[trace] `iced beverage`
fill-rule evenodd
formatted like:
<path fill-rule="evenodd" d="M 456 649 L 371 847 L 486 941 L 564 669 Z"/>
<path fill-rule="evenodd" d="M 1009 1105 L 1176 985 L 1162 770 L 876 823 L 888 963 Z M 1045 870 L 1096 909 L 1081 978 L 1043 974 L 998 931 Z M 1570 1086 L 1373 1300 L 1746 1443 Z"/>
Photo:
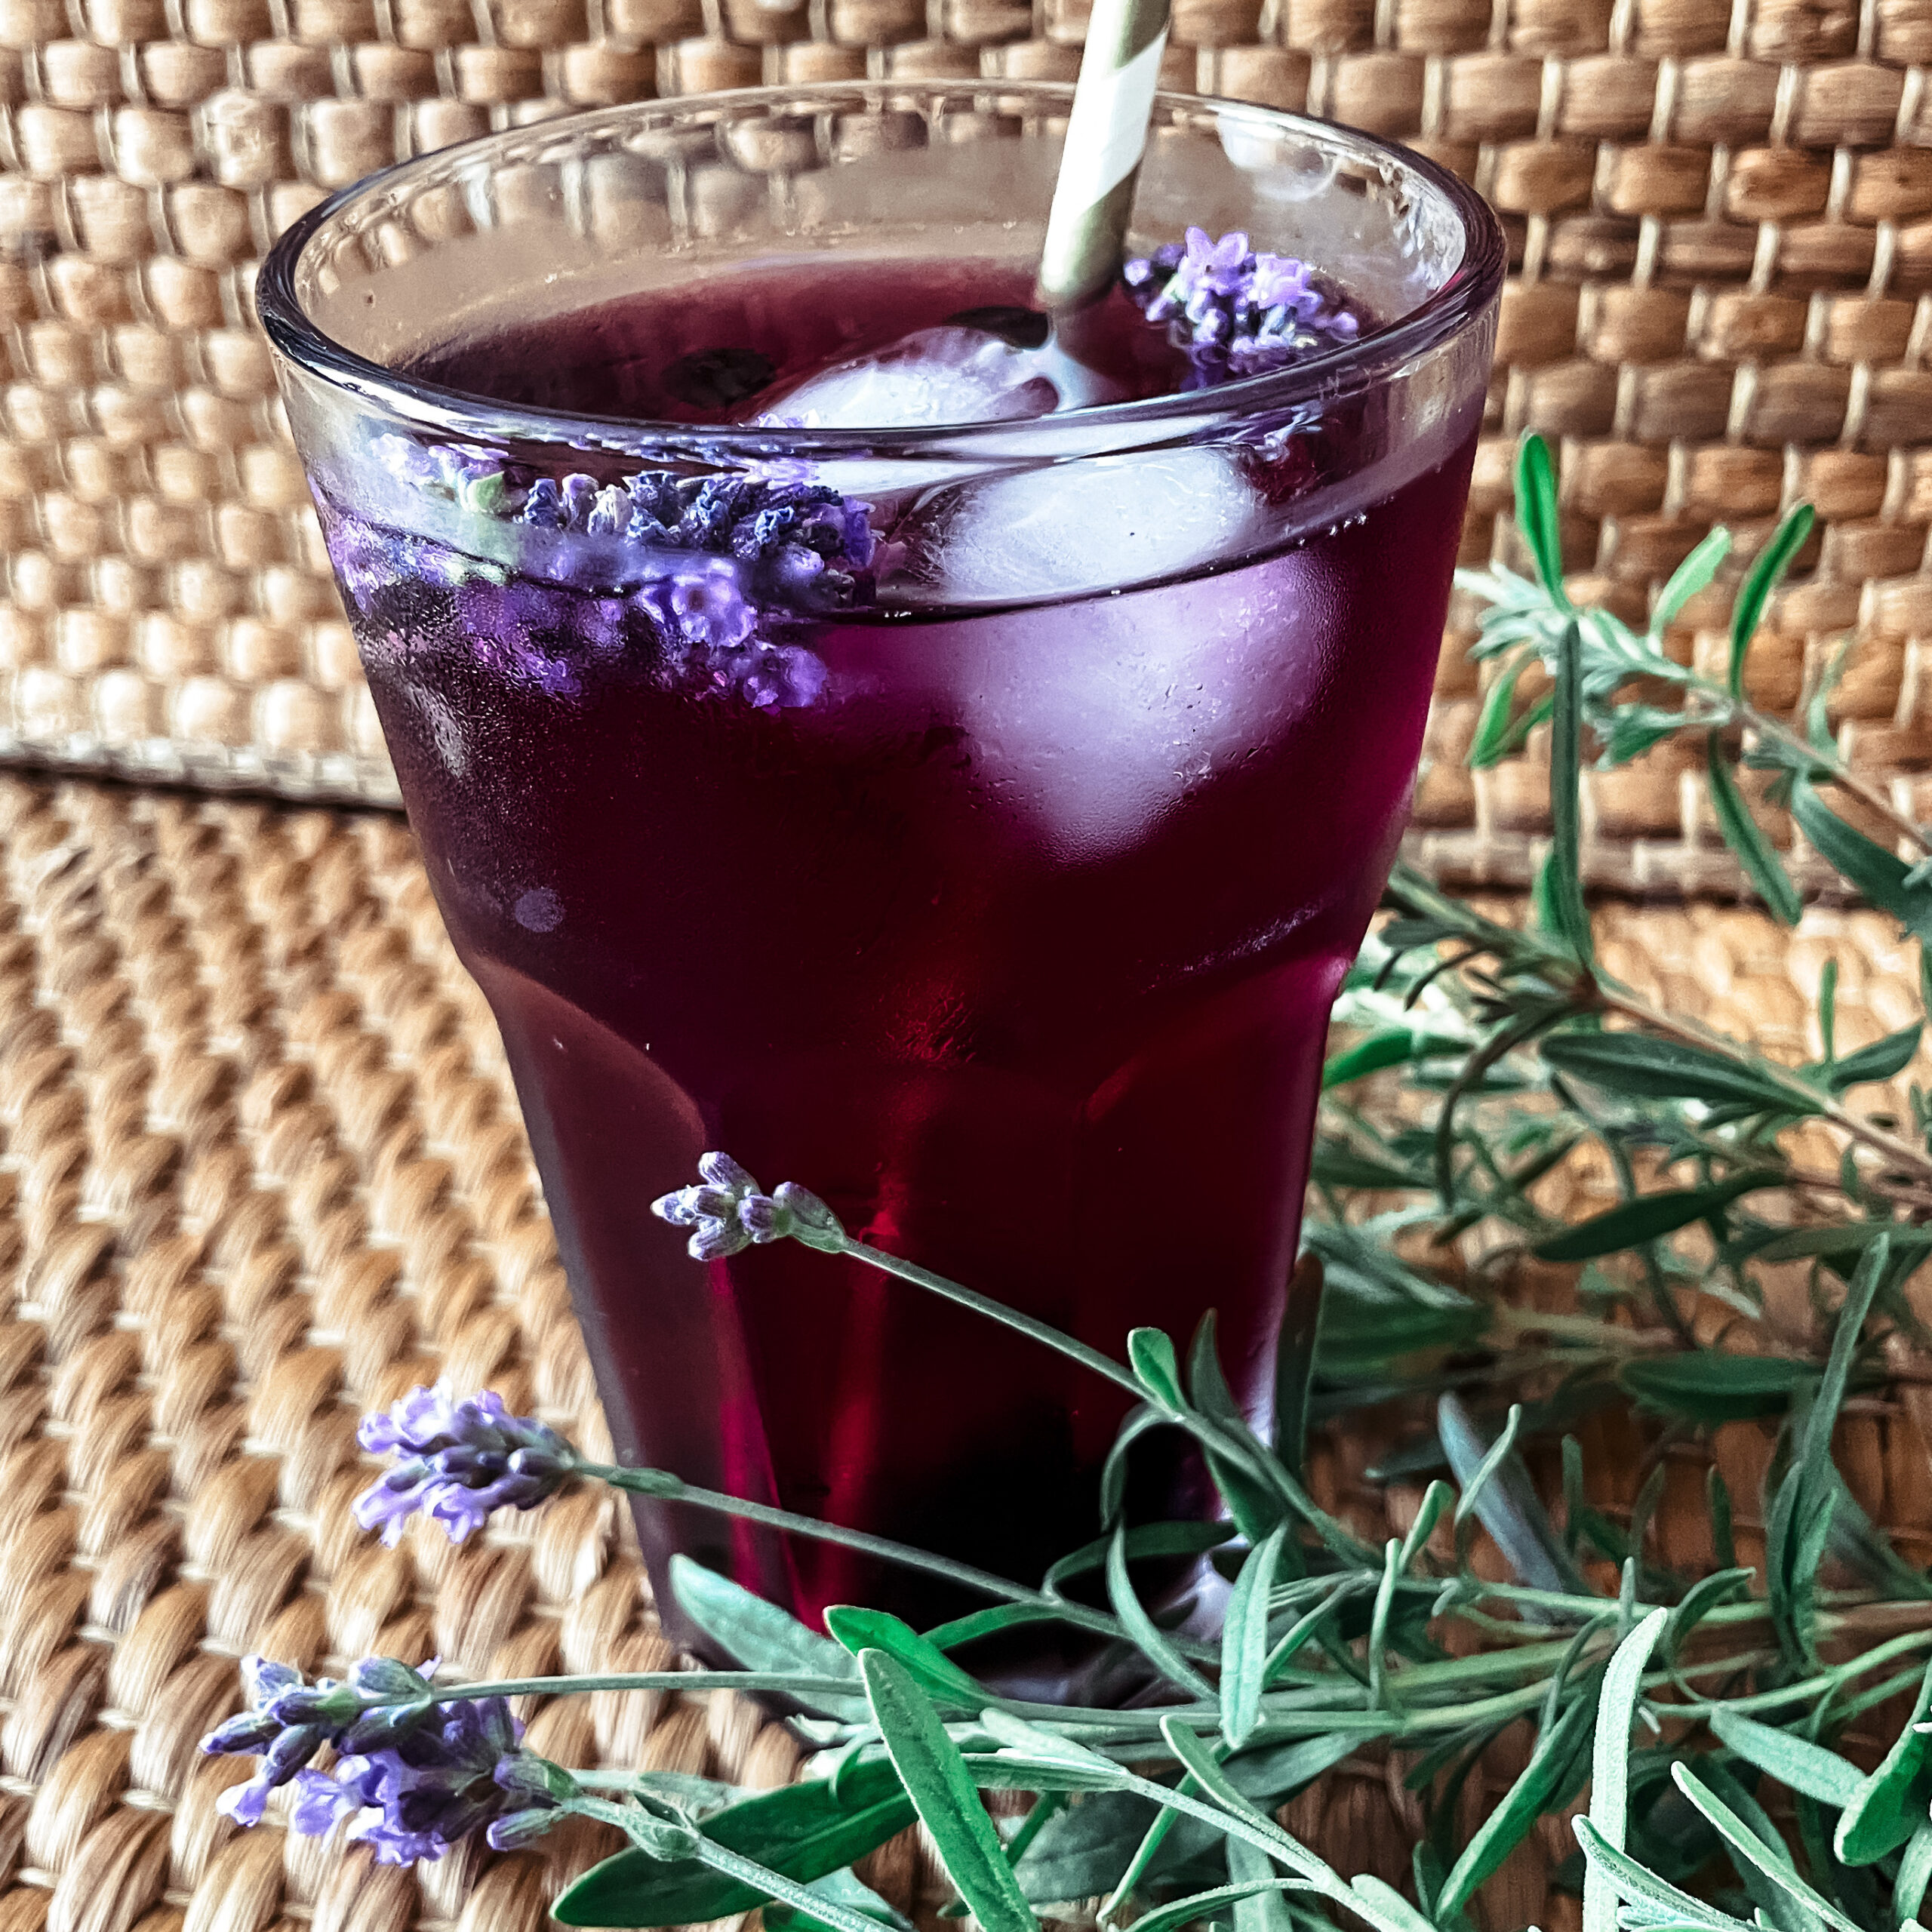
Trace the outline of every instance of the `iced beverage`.
<path fill-rule="evenodd" d="M 758 1249 L 700 1267 L 648 1209 L 699 1154 L 731 1151 L 768 1184 L 793 1180 L 823 1195 L 848 1227 L 1118 1353 L 1128 1330 L 1150 1323 L 1183 1343 L 1215 1312 L 1223 1362 L 1238 1396 L 1266 1428 L 1327 1014 L 1400 835 L 1424 721 L 1483 394 L 1498 239 L 1470 198 L 1424 171 L 1401 177 L 1407 209 L 1377 227 L 1361 206 L 1392 165 L 1373 145 L 1257 110 L 1169 109 L 1143 202 L 1149 251 L 1081 321 L 1078 381 L 1101 401 L 1067 408 L 1067 357 L 1029 292 L 1051 133 L 988 110 L 984 139 L 939 144 L 935 103 L 902 211 L 811 229 L 797 210 L 855 189 L 878 150 L 825 137 L 823 121 L 904 119 L 907 89 L 835 91 L 813 143 L 747 237 L 667 233 L 654 274 L 586 264 L 525 300 L 542 224 L 484 223 L 442 245 L 475 251 L 495 236 L 514 272 L 357 352 L 377 374 L 332 368 L 293 336 L 303 239 L 284 244 L 288 291 L 266 295 L 324 529 L 430 878 L 460 955 L 491 999 L 516 1083 L 620 1451 L 707 1484 L 916 1544 L 1029 1581 L 1098 1529 L 1097 1477 L 1124 1405 L 1117 1392 L 995 1327 L 857 1266 L 792 1247 Z M 810 1617 L 829 1603 L 881 1603 L 924 1623 L 967 1601 L 806 1539 L 653 1509 L 641 1520 L 654 1567 L 681 1547 Z M 732 115 L 801 125 L 798 94 L 626 111 L 731 153 Z M 918 184 L 971 179 L 998 165 L 1026 232 L 921 214 Z M 1142 1515 L 1199 1510 L 1199 1472 L 1167 1444 L 1137 1455 L 1132 1508 Z M 310 303 L 340 331 L 385 299 L 396 251 L 374 242 Z M 1360 148 L 1331 259 L 1320 257 L 1305 156 Z M 1162 198 L 1235 207 L 1255 234 L 1162 232 Z M 557 170 L 558 229 L 568 236 L 570 161 Z M 1299 245 L 1294 257 L 1263 248 L 1267 218 Z M 354 229 L 353 198 L 310 222 Z M 506 137 L 475 150 L 500 181 Z"/>

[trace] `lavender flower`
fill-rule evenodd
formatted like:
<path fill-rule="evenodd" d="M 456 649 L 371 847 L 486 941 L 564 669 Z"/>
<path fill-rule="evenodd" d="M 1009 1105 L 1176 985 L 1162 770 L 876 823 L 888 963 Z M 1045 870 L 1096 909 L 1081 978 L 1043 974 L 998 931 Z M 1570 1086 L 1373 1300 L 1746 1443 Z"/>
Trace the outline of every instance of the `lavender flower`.
<path fill-rule="evenodd" d="M 1292 258 L 1251 251 L 1247 235 L 1236 230 L 1213 241 L 1201 229 L 1189 228 L 1184 245 L 1170 245 L 1125 264 L 1121 275 L 1127 293 L 1150 322 L 1165 325 L 1170 340 L 1185 351 L 1193 368 L 1188 386 L 1199 387 L 1274 370 L 1354 340 L 1361 330 L 1361 318 L 1338 294 L 1318 283 L 1308 264 Z"/>
<path fill-rule="evenodd" d="M 442 1384 L 414 1389 L 388 1412 L 365 1416 L 358 1428 L 358 1439 L 365 1451 L 403 1457 L 398 1466 L 356 1498 L 353 1510 L 364 1528 L 381 1527 L 386 1543 L 398 1542 L 408 1518 L 420 1510 L 441 1523 L 453 1541 L 460 1543 L 498 1507 L 529 1509 L 558 1491 L 577 1465 L 576 1452 L 558 1433 L 536 1419 L 511 1416 L 500 1398 L 489 1391 L 457 1401 Z"/>
<path fill-rule="evenodd" d="M 294 1667 L 255 1655 L 243 1659 L 242 1669 L 250 1709 L 224 1721 L 202 1740 L 202 1750 L 211 1755 L 245 1754 L 259 1756 L 262 1761 L 254 1778 L 226 1790 L 217 1800 L 217 1810 L 245 1826 L 260 1822 L 270 1792 L 295 1777 L 325 1746 L 334 1744 L 361 1713 L 365 1700 L 354 1685 L 325 1678 L 312 1686 Z"/>
<path fill-rule="evenodd" d="M 351 1816 L 350 1839 L 369 1844 L 377 1861 L 398 1863 L 439 1857 L 450 1846 L 481 1827 L 499 1850 L 522 1844 L 546 1829 L 577 1788 L 568 1773 L 521 1748 L 521 1730 L 503 1697 L 434 1703 L 429 1679 L 436 1661 L 416 1669 L 392 1659 L 365 1658 L 352 1667 L 346 1683 L 325 1679 L 311 1686 L 294 1668 L 257 1657 L 244 1660 L 251 1707 L 204 1738 L 202 1748 L 211 1754 L 254 1753 L 263 1759 L 255 1777 L 223 1793 L 217 1808 L 245 1826 L 260 1823 L 272 1789 L 295 1782 L 291 1821 L 296 1831 L 319 1835 Z M 325 1744 L 341 1750 L 333 1777 L 308 1767 Z"/>
<path fill-rule="evenodd" d="M 421 1721 L 384 1746 L 342 1756 L 333 1777 L 309 1769 L 300 1772 L 291 1820 L 298 1832 L 319 1835 L 347 1817 L 349 1841 L 368 1844 L 377 1862 L 397 1864 L 438 1859 L 453 1845 L 480 1830 L 497 1850 L 512 1849 L 546 1831 L 577 1789 L 568 1773 L 521 1748 L 521 1728 L 502 1697 L 438 1703 Z"/>
<path fill-rule="evenodd" d="M 557 697 L 577 695 L 582 665 L 648 639 L 675 682 L 774 710 L 814 703 L 826 682 L 823 662 L 790 634 L 798 622 L 868 603 L 873 595 L 878 549 L 868 505 L 797 474 L 688 475 L 652 469 L 603 485 L 587 473 L 528 478 L 468 445 L 420 445 L 393 435 L 377 439 L 377 458 L 397 478 L 432 496 L 569 540 L 555 559 L 552 582 L 531 581 L 417 538 L 372 531 L 350 517 L 331 525 L 331 552 L 351 605 L 369 629 L 405 640 L 411 634 L 423 584 L 454 586 L 463 632 L 491 669 Z"/>
<path fill-rule="evenodd" d="M 835 1251 L 844 1244 L 844 1229 L 829 1208 L 816 1195 L 795 1183 L 786 1183 L 767 1195 L 749 1173 L 728 1155 L 713 1151 L 700 1157 L 700 1184 L 669 1192 L 652 1202 L 652 1213 L 672 1226 L 693 1229 L 687 1245 L 692 1258 L 706 1262 L 729 1257 L 751 1245 L 795 1238 L 825 1251 Z"/>

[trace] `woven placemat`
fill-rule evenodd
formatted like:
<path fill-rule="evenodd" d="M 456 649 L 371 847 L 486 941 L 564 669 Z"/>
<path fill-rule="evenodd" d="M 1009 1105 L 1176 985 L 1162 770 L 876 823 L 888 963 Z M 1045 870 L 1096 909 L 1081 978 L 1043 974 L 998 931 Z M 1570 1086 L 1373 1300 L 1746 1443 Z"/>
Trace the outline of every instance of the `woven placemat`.
<path fill-rule="evenodd" d="M 140 776 L 387 802 L 395 789 L 278 408 L 251 300 L 254 268 L 271 239 L 325 192 L 401 156 L 564 109 L 726 85 L 857 76 L 1071 78 L 1084 29 L 1086 0 L 0 0 L 0 757 L 113 768 Z M 1920 651 L 1932 628 L 1925 539 L 1932 518 L 1932 5 L 1927 0 L 1176 0 L 1166 84 L 1316 112 L 1411 142 L 1475 182 L 1503 214 L 1515 256 L 1464 561 L 1515 552 L 1506 512 L 1510 441 L 1533 427 L 1561 444 L 1567 561 L 1634 607 L 1715 519 L 1755 541 L 1780 507 L 1808 496 L 1823 518 L 1760 660 L 1764 694 L 1789 706 L 1842 638 L 1857 640 L 1839 712 L 1855 761 L 1907 791 L 1932 752 Z M 1533 860 L 1545 792 L 1533 757 L 1473 777 L 1458 768 L 1475 709 L 1465 611 L 1453 619 L 1415 851 L 1451 876 L 1521 881 Z M 1734 877 L 1667 751 L 1592 789 L 1586 868 L 1601 881 L 1667 891 Z M 1682 648 L 1715 649 L 1729 579 L 1687 613 Z"/>
<path fill-rule="evenodd" d="M 455 1549 L 420 1529 L 392 1552 L 355 1527 L 347 1505 L 370 1474 L 352 1440 L 356 1416 L 420 1380 L 494 1387 L 598 1448 L 604 1433 L 493 1026 L 448 946 L 408 834 L 395 820 L 0 776 L 0 1932 L 534 1931 L 550 1891 L 607 1847 L 596 1829 L 574 1826 L 514 1857 L 470 1854 L 401 1872 L 269 1824 L 238 1833 L 214 1808 L 244 1763 L 198 1757 L 195 1740 L 239 1700 L 236 1658 L 254 1648 L 323 1669 L 371 1652 L 442 1657 L 468 1676 L 667 1666 L 629 1525 L 601 1493 L 568 1494 Z M 1746 912 L 1697 908 L 1605 913 L 1603 946 L 1683 1011 L 1758 1029 L 1773 1048 L 1798 1054 L 1807 994 L 1828 952 L 1839 959 L 1841 1044 L 1897 1024 L 1912 1002 L 1913 968 L 1881 918 L 1815 912 L 1795 937 Z M 563 1761 L 691 1770 L 768 1785 L 792 1774 L 792 1741 L 740 1699 L 601 1695 L 530 1712 L 537 1744 Z M 1932 1470 L 1911 1386 L 1847 1404 L 1839 1460 L 1859 1500 L 1917 1564 L 1932 1560 Z M 1289 1822 L 1340 1866 L 1403 1878 L 1415 1801 L 1373 1766 L 1331 1775 L 1291 1807 Z M 1311 1487 L 1369 1537 L 1407 1527 L 1420 1492 L 1365 1483 L 1375 1440 L 1358 1429 L 1318 1446 Z M 1574 1932 L 1575 1901 L 1546 1892 L 1550 1868 L 1571 1849 L 1547 1820 L 1492 1884 L 1489 1922 Z M 1681 1448 L 1651 1533 L 1673 1556 L 1709 1561 L 1699 1468 Z M 1586 1447 L 1607 1511 L 1627 1511 L 1646 1471 L 1627 1421 L 1588 1423 Z M 1751 1515 L 1769 1438 L 1740 1424 L 1719 1434 L 1746 1561 L 1762 1549 Z M 932 1863 L 912 1836 L 875 1854 L 866 1875 L 902 1904 L 934 1900 Z M 1799 1269 L 1773 1317 L 1797 1338 L 1810 1319 Z M 1561 1270 L 1526 1273 L 1521 1294 L 1561 1295 Z M 1506 1740 L 1487 1767 L 1491 1793 L 1512 1771 Z"/>

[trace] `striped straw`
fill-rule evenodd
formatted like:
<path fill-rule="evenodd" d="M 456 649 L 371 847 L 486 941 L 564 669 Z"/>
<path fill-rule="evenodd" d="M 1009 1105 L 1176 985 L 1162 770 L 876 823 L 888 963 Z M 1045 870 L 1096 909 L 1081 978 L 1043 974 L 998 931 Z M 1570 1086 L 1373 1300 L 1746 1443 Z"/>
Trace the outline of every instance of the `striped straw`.
<path fill-rule="evenodd" d="M 1048 221 L 1038 285 L 1038 299 L 1050 312 L 1073 309 L 1104 292 L 1119 268 L 1168 28 L 1171 0 L 1095 0 Z"/>

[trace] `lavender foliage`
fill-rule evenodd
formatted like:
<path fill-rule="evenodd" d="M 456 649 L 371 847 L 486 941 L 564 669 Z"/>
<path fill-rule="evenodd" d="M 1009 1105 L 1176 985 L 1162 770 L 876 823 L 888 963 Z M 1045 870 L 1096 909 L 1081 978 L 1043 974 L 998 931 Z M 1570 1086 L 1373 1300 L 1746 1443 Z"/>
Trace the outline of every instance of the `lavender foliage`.
<path fill-rule="evenodd" d="M 460 1543 L 497 1508 L 530 1509 L 560 1488 L 577 1466 L 576 1452 L 559 1433 L 534 1418 L 512 1416 L 500 1396 L 490 1391 L 457 1400 L 441 1384 L 414 1389 L 389 1411 L 365 1416 L 358 1427 L 358 1440 L 366 1451 L 397 1457 L 397 1466 L 355 1499 L 355 1515 L 365 1529 L 380 1527 L 385 1542 L 393 1545 L 418 1511 L 442 1524 L 453 1541 Z"/>
<path fill-rule="evenodd" d="M 1128 294 L 1149 322 L 1165 325 L 1170 340 L 1188 355 L 1195 388 L 1269 372 L 1352 343 L 1361 332 L 1361 318 L 1306 262 L 1251 249 L 1247 234 L 1235 230 L 1215 240 L 1198 227 L 1189 227 L 1184 245 L 1170 245 L 1126 263 L 1121 274 Z"/>

